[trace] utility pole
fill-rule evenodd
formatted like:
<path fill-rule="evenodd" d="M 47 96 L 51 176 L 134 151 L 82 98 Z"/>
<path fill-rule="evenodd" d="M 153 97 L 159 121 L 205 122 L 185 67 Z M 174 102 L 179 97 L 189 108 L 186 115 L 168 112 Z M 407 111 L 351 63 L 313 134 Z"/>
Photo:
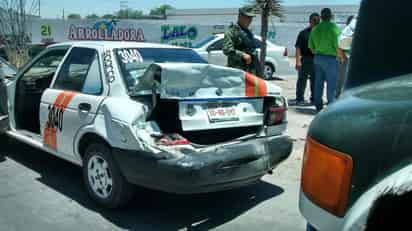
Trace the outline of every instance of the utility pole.
<path fill-rule="evenodd" d="M 38 0 L 38 7 L 39 15 L 39 19 L 41 16 L 41 0 Z"/>
<path fill-rule="evenodd" d="M 62 19 L 65 20 L 65 11 L 63 7 L 62 14 Z"/>
<path fill-rule="evenodd" d="M 261 11 L 262 9 L 261 18 L 261 33 L 262 41 L 260 57 L 261 64 L 261 70 L 264 70 L 265 61 L 266 57 L 267 49 L 266 51 L 267 45 L 267 37 L 268 27 L 270 12 L 272 9 L 272 0 L 265 0 L 261 2 Z"/>

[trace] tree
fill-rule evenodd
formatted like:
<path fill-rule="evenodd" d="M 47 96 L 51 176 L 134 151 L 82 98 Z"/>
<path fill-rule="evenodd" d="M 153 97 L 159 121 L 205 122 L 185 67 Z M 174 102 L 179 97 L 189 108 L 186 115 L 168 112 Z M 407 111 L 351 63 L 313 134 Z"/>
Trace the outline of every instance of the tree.
<path fill-rule="evenodd" d="M 283 9 L 281 5 L 281 0 L 252 0 L 251 2 L 257 11 L 258 12 L 260 12 L 261 16 L 261 33 L 262 41 L 260 57 L 261 66 L 262 70 L 263 70 L 266 58 L 267 36 L 268 31 L 269 19 L 270 16 L 274 16 L 282 18 L 284 13 Z"/>
<path fill-rule="evenodd" d="M 163 16 L 165 19 L 166 17 L 167 10 L 175 9 L 173 8 L 175 7 L 171 7 L 173 6 L 166 4 L 164 4 L 160 6 L 151 10 L 150 13 L 151 16 Z"/>
<path fill-rule="evenodd" d="M 111 14 L 106 14 L 104 15 L 100 18 L 107 19 L 114 19 L 117 17 L 115 15 Z"/>
<path fill-rule="evenodd" d="M 25 64 L 29 59 L 29 51 L 30 37 L 28 27 L 29 21 L 32 16 L 39 13 L 38 0 L 2 0 L 0 3 L 0 39 L 4 47 L 6 55 L 10 62 L 18 68 Z"/>
<path fill-rule="evenodd" d="M 118 19 L 137 19 L 142 17 L 143 16 L 143 12 L 138 10 L 132 10 L 134 9 L 126 8 L 128 9 L 123 9 L 119 10 L 116 14 Z"/>
<path fill-rule="evenodd" d="M 86 18 L 87 19 L 99 19 L 100 17 L 98 15 L 94 14 L 89 14 L 91 15 L 87 15 Z"/>
<path fill-rule="evenodd" d="M 69 19 L 81 19 L 81 18 L 80 14 L 78 14 L 72 13 L 74 14 L 70 14 L 66 17 Z"/>

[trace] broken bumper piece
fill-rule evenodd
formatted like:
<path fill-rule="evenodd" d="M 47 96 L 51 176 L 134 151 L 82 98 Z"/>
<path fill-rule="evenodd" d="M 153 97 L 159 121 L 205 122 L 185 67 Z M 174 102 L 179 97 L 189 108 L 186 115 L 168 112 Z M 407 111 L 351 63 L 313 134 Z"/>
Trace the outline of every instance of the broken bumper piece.
<path fill-rule="evenodd" d="M 275 167 L 282 161 L 288 158 L 292 149 L 292 140 L 287 136 L 278 136 L 261 138 L 220 146 L 212 150 L 189 153 L 180 158 L 172 158 L 170 154 L 166 153 L 152 154 L 154 153 L 143 153 L 136 151 L 113 149 L 114 156 L 123 174 L 130 183 L 149 188 L 162 191 L 180 194 L 192 194 L 226 190 L 244 186 L 258 182 L 260 178 Z"/>

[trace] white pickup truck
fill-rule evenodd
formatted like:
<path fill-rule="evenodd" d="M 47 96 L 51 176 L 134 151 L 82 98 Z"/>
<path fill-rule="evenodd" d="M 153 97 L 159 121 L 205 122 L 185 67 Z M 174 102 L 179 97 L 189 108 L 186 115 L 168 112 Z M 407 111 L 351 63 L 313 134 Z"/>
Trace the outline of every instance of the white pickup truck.
<path fill-rule="evenodd" d="M 133 195 L 134 185 L 180 194 L 201 193 L 230 189 L 258 182 L 261 177 L 290 155 L 292 143 L 286 133 L 287 115 L 287 101 L 281 94 L 280 88 L 243 71 L 207 64 L 194 50 L 163 45 L 144 43 L 102 42 L 75 42 L 52 45 L 36 57 L 20 71 L 12 81 L 6 81 L 8 96 L 6 100 L 8 112 L 3 114 L 1 131 L 13 138 L 83 167 L 85 185 L 90 196 L 101 205 L 112 208 L 124 205 Z"/>

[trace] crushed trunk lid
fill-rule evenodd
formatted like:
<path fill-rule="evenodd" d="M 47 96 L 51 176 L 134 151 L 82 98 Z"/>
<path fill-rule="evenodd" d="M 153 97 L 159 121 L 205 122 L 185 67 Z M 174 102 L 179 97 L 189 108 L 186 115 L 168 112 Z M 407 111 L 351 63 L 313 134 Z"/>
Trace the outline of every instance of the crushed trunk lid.
<path fill-rule="evenodd" d="M 277 86 L 241 70 L 206 64 L 168 63 L 157 63 L 151 65 L 137 83 L 133 95 L 138 96 L 151 95 L 153 109 L 149 120 L 155 120 L 164 132 L 175 132 L 192 137 L 208 137 L 230 132 L 227 137 L 233 138 L 257 132 L 264 124 L 264 101 L 265 97 L 279 97 L 281 93 L 281 88 Z"/>

